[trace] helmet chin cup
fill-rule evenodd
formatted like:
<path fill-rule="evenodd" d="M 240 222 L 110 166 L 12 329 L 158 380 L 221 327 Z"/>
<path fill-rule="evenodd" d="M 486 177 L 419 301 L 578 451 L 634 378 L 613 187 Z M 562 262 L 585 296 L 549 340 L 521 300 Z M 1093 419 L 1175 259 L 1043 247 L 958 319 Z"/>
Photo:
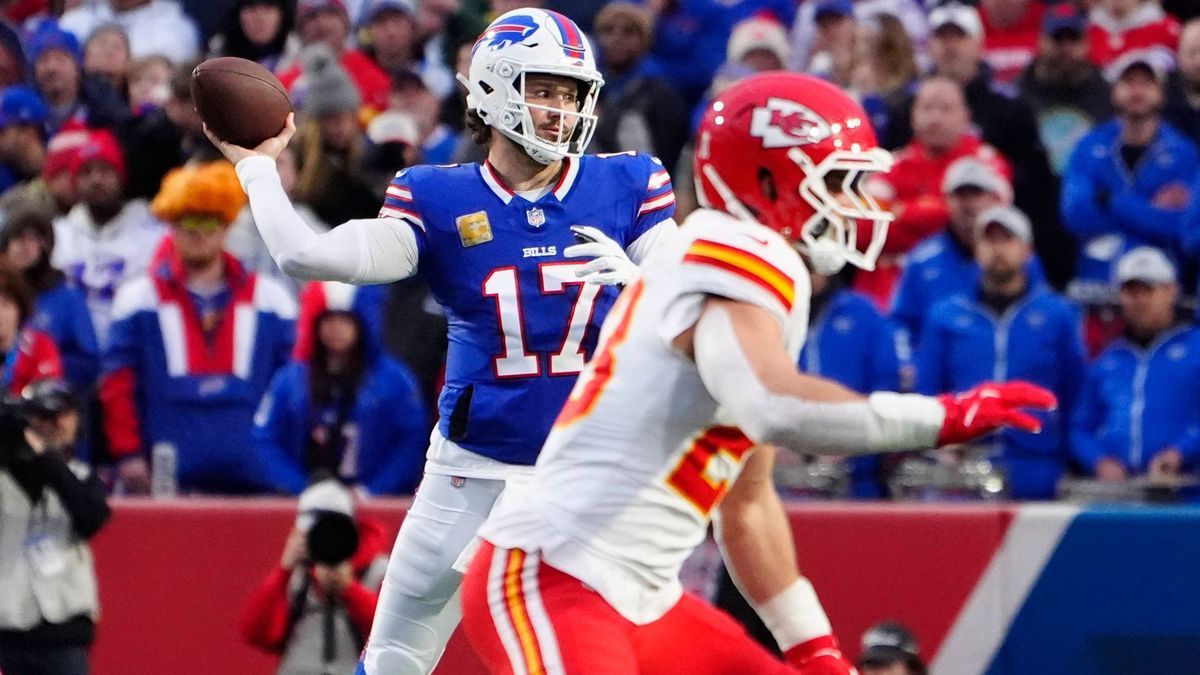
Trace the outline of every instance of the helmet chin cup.
<path fill-rule="evenodd" d="M 823 276 L 830 276 L 838 273 L 843 269 L 847 261 L 842 248 L 838 243 L 830 239 L 820 239 L 810 244 L 805 244 L 801 246 L 808 259 L 812 271 Z"/>

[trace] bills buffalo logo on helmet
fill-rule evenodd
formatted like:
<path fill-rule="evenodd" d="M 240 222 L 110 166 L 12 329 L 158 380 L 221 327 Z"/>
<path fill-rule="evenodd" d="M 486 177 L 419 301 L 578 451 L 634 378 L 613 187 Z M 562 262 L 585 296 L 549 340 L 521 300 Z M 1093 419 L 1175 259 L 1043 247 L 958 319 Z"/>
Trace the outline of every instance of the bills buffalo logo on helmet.
<path fill-rule="evenodd" d="M 750 131 L 752 135 L 761 139 L 765 148 L 793 147 L 819 142 L 832 135 L 830 124 L 809 108 L 789 99 L 769 98 L 765 106 L 757 108 L 753 111 Z"/>
<path fill-rule="evenodd" d="M 482 45 L 498 49 L 510 45 L 521 43 L 533 33 L 538 27 L 533 17 L 528 15 L 517 15 L 508 18 L 505 23 L 492 26 L 479 37 L 473 46 L 472 54 Z"/>

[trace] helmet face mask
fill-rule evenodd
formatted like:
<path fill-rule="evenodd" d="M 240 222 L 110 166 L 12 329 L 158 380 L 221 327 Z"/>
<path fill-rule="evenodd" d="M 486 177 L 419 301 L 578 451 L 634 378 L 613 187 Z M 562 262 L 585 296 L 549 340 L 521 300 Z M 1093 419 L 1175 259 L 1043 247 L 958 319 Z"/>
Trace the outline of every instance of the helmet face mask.
<path fill-rule="evenodd" d="M 873 148 L 864 152 L 836 151 L 825 157 L 820 164 L 805 171 L 805 177 L 799 187 L 801 196 L 813 209 L 813 213 L 800 227 L 798 237 L 787 227 L 780 233 L 798 243 L 810 259 L 816 272 L 827 275 L 838 272 L 847 262 L 863 269 L 872 270 L 885 242 L 887 230 L 893 215 L 881 208 L 865 185 L 870 174 L 886 172 L 892 165 L 892 156 L 880 148 Z M 859 223 L 872 227 L 865 249 L 859 249 Z M 791 148 L 788 156 L 803 167 L 809 160 L 799 148 Z"/>
<path fill-rule="evenodd" d="M 859 105 L 834 86 L 812 77 L 790 73 L 768 73 L 748 78 L 732 86 L 713 102 L 702 121 L 695 159 L 697 190 L 702 205 L 773 228 L 806 254 L 816 273 L 833 274 L 848 262 L 863 269 L 873 270 L 893 215 L 882 208 L 865 188 L 868 176 L 890 170 L 892 155 L 879 147 L 866 116 Z M 773 189 L 763 190 L 762 177 L 769 176 Z"/>
<path fill-rule="evenodd" d="M 468 76 L 457 75 L 468 91 L 467 104 L 487 124 L 521 147 L 535 161 L 546 164 L 583 154 L 596 128 L 595 107 L 603 81 L 587 38 L 570 19 L 551 11 L 528 8 L 509 12 L 496 19 L 474 43 Z M 577 109 L 565 109 L 533 103 L 527 100 L 529 78 L 535 74 L 568 78 L 578 83 Z M 535 122 L 540 113 L 558 114 L 558 129 L 553 138 L 542 137 Z"/>

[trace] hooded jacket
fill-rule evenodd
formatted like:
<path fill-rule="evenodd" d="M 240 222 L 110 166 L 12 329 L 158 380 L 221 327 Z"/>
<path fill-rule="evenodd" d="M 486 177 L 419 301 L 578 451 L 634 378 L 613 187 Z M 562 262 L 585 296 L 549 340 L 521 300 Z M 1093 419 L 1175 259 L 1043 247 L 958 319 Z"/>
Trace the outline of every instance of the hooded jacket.
<path fill-rule="evenodd" d="M 340 466 L 353 468 L 353 474 L 341 477 L 363 486 L 373 494 L 411 494 L 421 479 L 428 437 L 428 410 L 415 376 L 403 363 L 384 353 L 379 344 L 381 298 L 375 297 L 377 287 L 354 288 L 343 284 L 311 284 L 302 294 L 296 358 L 276 374 L 255 418 L 252 440 L 274 488 L 297 495 L 308 484 L 307 449 L 312 435 L 327 433 L 330 411 L 314 410 L 311 398 L 311 361 L 317 323 L 329 308 L 350 312 L 357 318 L 362 334 L 362 346 L 366 354 L 366 368 L 340 429 L 344 437 Z M 319 290 L 327 286 L 353 290 L 353 297 L 332 299 Z"/>
<path fill-rule="evenodd" d="M 104 355 L 100 392 L 109 450 L 118 459 L 149 451 L 155 443 L 166 442 L 176 446 L 178 479 L 182 488 L 223 494 L 265 490 L 263 472 L 248 441 L 256 409 L 271 380 L 292 348 L 296 307 L 285 289 L 272 280 L 249 273 L 229 254 L 224 254 L 227 301 L 218 324 L 206 335 L 195 300 L 184 284 L 184 272 L 169 238 L 165 240 L 148 273 L 122 286 L 114 302 L 111 342 Z"/>

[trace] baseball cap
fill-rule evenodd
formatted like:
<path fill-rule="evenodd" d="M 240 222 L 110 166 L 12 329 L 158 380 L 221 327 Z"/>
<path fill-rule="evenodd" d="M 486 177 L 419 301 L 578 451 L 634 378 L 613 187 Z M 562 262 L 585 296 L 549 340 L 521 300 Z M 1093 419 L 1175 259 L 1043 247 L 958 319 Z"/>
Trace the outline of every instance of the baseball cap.
<path fill-rule="evenodd" d="M 741 61 L 748 53 L 757 49 L 764 49 L 775 55 L 783 64 L 788 62 L 790 50 L 786 31 L 780 22 L 766 16 L 754 16 L 738 23 L 733 29 L 727 44 L 727 60 L 731 62 Z"/>
<path fill-rule="evenodd" d="M 1133 68 L 1140 68 L 1149 73 L 1161 84 L 1165 84 L 1170 71 L 1174 66 L 1174 57 L 1168 52 L 1158 49 L 1137 49 L 1124 53 L 1112 62 L 1104 71 L 1106 79 L 1111 83 L 1115 83 Z"/>
<path fill-rule="evenodd" d="M 913 669 L 921 673 L 925 672 L 924 663 L 920 660 L 917 640 L 910 630 L 896 622 L 883 622 L 869 628 L 863 635 L 861 644 L 862 652 L 858 662 L 859 667 L 865 666 L 884 667 L 900 662 L 907 663 Z"/>
<path fill-rule="evenodd" d="M 643 5 L 625 0 L 613 0 L 604 4 L 597 14 L 593 22 L 594 29 L 599 31 L 604 27 L 622 19 L 633 21 L 642 32 L 644 37 L 649 38 L 653 33 L 653 20 L 649 12 Z"/>
<path fill-rule="evenodd" d="M 416 146 L 420 141 L 418 127 L 411 115 L 398 111 L 386 111 L 375 116 L 368 125 L 366 131 L 367 138 L 375 145 L 397 142 L 410 146 Z"/>
<path fill-rule="evenodd" d="M 348 20 L 349 18 L 348 11 L 343 0 L 300 0 L 297 10 L 297 21 L 304 21 L 311 18 L 317 14 L 322 12 L 329 11 L 339 13 Z"/>
<path fill-rule="evenodd" d="M 1044 34 L 1053 36 L 1061 31 L 1069 30 L 1081 35 L 1085 32 L 1087 24 L 1087 17 L 1073 1 L 1063 1 L 1052 5 L 1047 8 L 1044 15 L 1042 28 Z"/>
<path fill-rule="evenodd" d="M 1146 246 L 1142 246 L 1133 249 L 1126 253 L 1118 260 L 1116 268 L 1116 279 L 1119 286 L 1129 282 L 1138 281 L 1153 285 L 1174 283 L 1177 279 L 1175 266 L 1163 252 L 1157 248 Z"/>
<path fill-rule="evenodd" d="M 371 23 L 386 13 L 393 12 L 403 13 L 411 18 L 415 18 L 415 9 L 410 3 L 399 0 L 376 0 L 369 4 L 362 14 L 360 21 L 360 25 L 366 25 Z"/>
<path fill-rule="evenodd" d="M 1011 186 L 1008 180 L 990 164 L 973 157 L 963 157 L 952 163 L 948 168 L 943 179 L 942 186 L 943 194 L 950 194 L 963 187 L 977 187 L 1001 196 L 1011 195 Z"/>
<path fill-rule="evenodd" d="M 353 517 L 354 509 L 354 499 L 352 493 L 341 482 L 334 478 L 326 478 L 310 485 L 300 494 L 298 502 L 296 526 L 301 529 L 308 530 L 318 512 L 334 512 Z"/>
<path fill-rule="evenodd" d="M 854 12 L 853 6 L 850 0 L 820 0 L 815 7 L 814 20 L 818 21 L 827 16 L 848 17 L 853 16 Z"/>
<path fill-rule="evenodd" d="M 0 129 L 15 124 L 42 125 L 48 117 L 47 109 L 37 92 L 28 86 L 16 85 L 5 88 L 0 96 Z"/>
<path fill-rule="evenodd" d="M 998 206 L 989 209 L 980 214 L 976 222 L 976 229 L 981 235 L 988 225 L 995 224 L 1002 226 L 1018 239 L 1026 243 L 1032 243 L 1033 239 L 1032 226 L 1027 216 L 1021 211 L 1015 207 L 1009 206 Z"/>
<path fill-rule="evenodd" d="M 956 26 L 968 35 L 979 40 L 983 35 L 983 29 L 981 19 L 977 10 L 973 7 L 953 2 L 936 7 L 929 15 L 929 22 L 932 32 L 935 33 L 944 26 L 951 25 Z"/>
<path fill-rule="evenodd" d="M 72 389 L 65 381 L 55 378 L 48 378 L 35 381 L 24 387 L 21 392 L 21 397 L 27 409 L 31 414 L 42 417 L 47 417 L 60 414 L 69 410 L 79 410 L 79 402 Z"/>

